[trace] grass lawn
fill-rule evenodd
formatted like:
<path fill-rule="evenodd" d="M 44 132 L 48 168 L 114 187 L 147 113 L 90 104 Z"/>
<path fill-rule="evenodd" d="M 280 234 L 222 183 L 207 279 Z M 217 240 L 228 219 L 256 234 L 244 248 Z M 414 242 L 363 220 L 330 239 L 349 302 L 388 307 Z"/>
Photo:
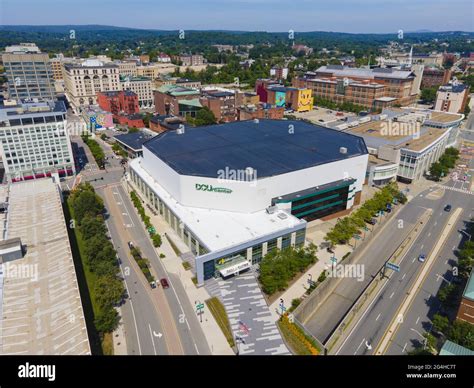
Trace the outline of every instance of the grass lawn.
<path fill-rule="evenodd" d="M 226 338 L 229 344 L 233 348 L 235 345 L 234 340 L 232 332 L 225 308 L 217 297 L 212 297 L 206 301 L 206 303 Z"/>
<path fill-rule="evenodd" d="M 94 290 L 97 277 L 94 273 L 90 272 L 87 264 L 85 260 L 84 249 L 84 242 L 78 227 L 74 228 L 68 228 L 69 238 L 74 259 L 81 297 L 83 305 L 87 328 L 90 337 L 92 354 L 110 354 L 105 351 L 110 351 L 110 346 L 112 346 L 112 355 L 113 351 L 112 336 L 108 339 L 106 334 L 102 340 L 94 325 L 94 317 L 99 311 L 99 307 L 96 301 Z M 67 199 L 64 207 L 67 226 L 72 218 L 72 209 Z"/>
<path fill-rule="evenodd" d="M 102 343 L 103 354 L 106 355 L 114 355 L 113 340 L 113 333 L 106 333 L 103 338 Z"/>

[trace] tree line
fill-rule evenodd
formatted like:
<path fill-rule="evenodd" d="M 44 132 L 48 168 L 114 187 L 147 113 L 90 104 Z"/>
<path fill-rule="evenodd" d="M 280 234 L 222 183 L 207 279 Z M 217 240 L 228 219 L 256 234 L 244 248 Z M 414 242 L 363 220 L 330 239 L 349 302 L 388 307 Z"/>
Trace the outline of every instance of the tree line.
<path fill-rule="evenodd" d="M 119 276 L 119 269 L 116 252 L 107 234 L 107 230 L 104 219 L 105 208 L 102 200 L 95 192 L 89 182 L 81 185 L 69 194 L 68 201 L 72 215 L 79 232 L 81 254 L 84 260 L 84 264 L 93 275 L 87 279 L 89 291 L 94 307 L 94 324 L 100 335 L 111 332 L 118 326 L 120 317 L 115 307 L 120 303 L 125 293 L 124 285 Z"/>

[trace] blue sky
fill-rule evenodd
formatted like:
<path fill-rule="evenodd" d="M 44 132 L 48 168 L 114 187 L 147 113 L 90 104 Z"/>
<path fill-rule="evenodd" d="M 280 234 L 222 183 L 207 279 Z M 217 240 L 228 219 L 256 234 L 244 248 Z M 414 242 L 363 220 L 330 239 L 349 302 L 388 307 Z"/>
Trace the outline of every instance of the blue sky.
<path fill-rule="evenodd" d="M 172 30 L 181 29 L 217 29 L 263 31 L 327 31 L 350 32 L 395 32 L 401 29 L 408 31 L 427 29 L 435 31 L 455 30 L 474 31 L 474 2 L 469 0 L 305 0 L 116 0 L 0 0 L 0 24 L 56 24 L 97 24 Z"/>

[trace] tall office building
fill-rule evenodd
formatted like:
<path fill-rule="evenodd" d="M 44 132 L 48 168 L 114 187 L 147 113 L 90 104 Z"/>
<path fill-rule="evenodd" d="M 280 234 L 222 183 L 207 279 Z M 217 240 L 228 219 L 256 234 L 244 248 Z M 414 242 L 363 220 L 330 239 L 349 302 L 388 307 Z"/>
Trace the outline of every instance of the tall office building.
<path fill-rule="evenodd" d="M 119 75 L 119 69 L 118 65 L 100 60 L 94 59 L 88 59 L 80 63 L 70 63 L 64 64 L 64 72 L 63 72 L 66 96 L 72 108 L 75 112 L 81 112 L 89 106 L 97 104 L 97 92 L 118 91 L 121 89 Z"/>
<path fill-rule="evenodd" d="M 0 107 L 0 152 L 5 170 L 7 181 L 11 182 L 23 180 L 41 178 L 56 173 L 62 176 L 75 174 L 75 169 L 72 150 L 68 132 L 66 128 L 66 109 L 63 101 L 21 102 L 10 100 L 3 103 Z"/>
<path fill-rule="evenodd" d="M 9 94 L 11 99 L 54 99 L 55 93 L 53 74 L 48 54 L 42 53 L 36 45 L 31 43 L 23 43 L 19 45 L 7 46 L 2 54 L 2 60 L 8 82 Z"/>

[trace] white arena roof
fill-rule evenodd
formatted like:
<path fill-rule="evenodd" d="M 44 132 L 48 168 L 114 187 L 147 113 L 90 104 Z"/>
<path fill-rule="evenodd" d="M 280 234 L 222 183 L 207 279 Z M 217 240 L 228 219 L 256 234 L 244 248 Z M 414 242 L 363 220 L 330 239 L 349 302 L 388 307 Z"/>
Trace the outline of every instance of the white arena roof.
<path fill-rule="evenodd" d="M 247 242 L 268 235 L 306 224 L 307 223 L 281 210 L 269 215 L 265 210 L 252 213 L 243 213 L 183 206 L 177 201 L 160 185 L 154 179 L 141 165 L 141 159 L 135 159 L 129 163 L 133 169 L 182 221 L 195 236 L 211 251 L 217 251 Z M 242 184 L 249 184 L 248 181 Z"/>

